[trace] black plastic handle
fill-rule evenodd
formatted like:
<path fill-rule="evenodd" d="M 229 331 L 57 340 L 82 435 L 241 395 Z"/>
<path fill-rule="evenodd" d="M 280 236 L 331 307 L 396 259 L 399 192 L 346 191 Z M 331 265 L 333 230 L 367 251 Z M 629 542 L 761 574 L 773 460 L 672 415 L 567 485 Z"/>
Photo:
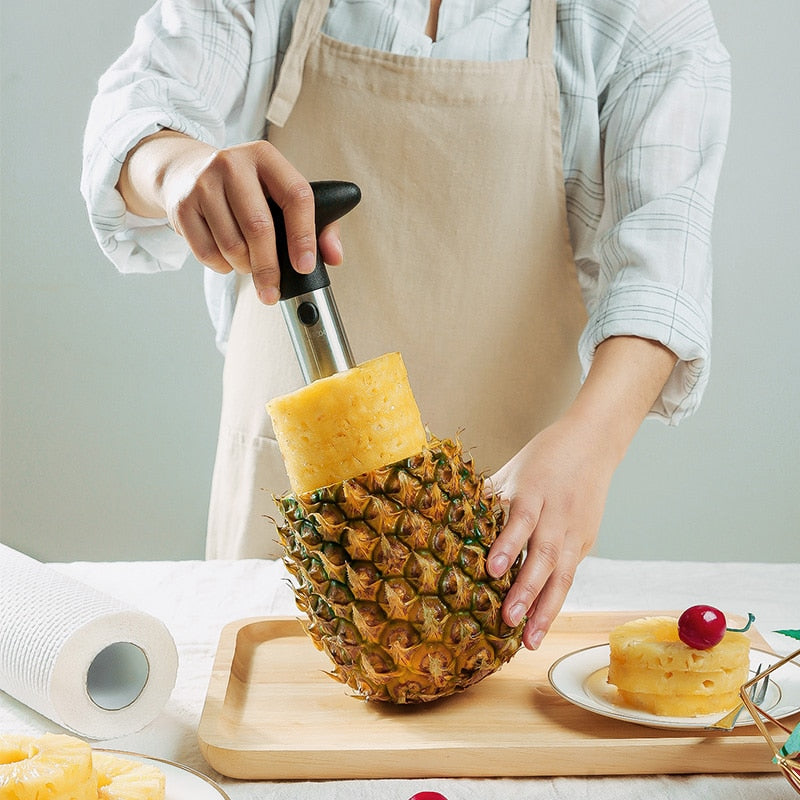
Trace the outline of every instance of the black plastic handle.
<path fill-rule="evenodd" d="M 281 272 L 280 292 L 282 300 L 298 296 L 330 285 L 330 280 L 318 249 L 316 267 L 311 274 L 301 274 L 295 271 L 290 262 L 287 245 L 284 217 L 281 208 L 270 198 L 268 202 L 274 220 L 277 253 Z M 314 193 L 315 207 L 315 224 L 317 237 L 325 226 L 342 217 L 356 206 L 361 198 L 361 191 L 355 183 L 341 181 L 317 181 L 310 184 Z"/>

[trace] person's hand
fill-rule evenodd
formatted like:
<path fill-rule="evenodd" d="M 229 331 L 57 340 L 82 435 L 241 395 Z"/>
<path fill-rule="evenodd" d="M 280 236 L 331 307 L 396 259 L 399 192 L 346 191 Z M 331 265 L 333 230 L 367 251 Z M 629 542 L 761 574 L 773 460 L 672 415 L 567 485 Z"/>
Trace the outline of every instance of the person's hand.
<path fill-rule="evenodd" d="M 521 569 L 503 604 L 503 619 L 514 627 L 527 614 L 522 643 L 531 650 L 537 648 L 563 605 L 579 563 L 590 551 L 597 537 L 607 494 L 616 461 L 604 452 L 599 436 L 567 417 L 544 429 L 491 478 L 492 488 L 501 495 L 508 508 L 506 525 L 490 549 L 488 565 L 490 575 L 497 577 L 504 573 L 527 545 L 527 551 Z"/>
<path fill-rule="evenodd" d="M 527 648 L 536 649 L 562 607 L 579 563 L 589 553 L 597 536 L 612 476 L 640 425 L 660 393 L 677 362 L 674 353 L 660 343 L 638 337 L 620 336 L 606 339 L 597 346 L 590 371 L 574 402 L 561 419 L 543 430 L 491 478 L 492 485 L 508 505 L 507 523 L 490 549 L 487 567 L 491 577 L 503 575 L 527 545 L 527 551 L 521 569 L 503 603 L 503 619 L 514 626 L 527 614 L 523 642 Z"/>
<path fill-rule="evenodd" d="M 275 246 L 274 226 L 266 197 L 271 197 L 284 213 L 290 262 L 299 273 L 310 273 L 315 268 L 317 244 L 314 221 L 314 197 L 309 183 L 269 142 L 257 141 L 218 150 L 208 145 L 172 131 L 163 131 L 142 141 L 127 159 L 120 178 L 119 187 L 130 211 L 146 216 L 166 216 L 174 230 L 184 237 L 196 258 L 214 271 L 251 273 L 259 298 L 269 305 L 279 300 L 280 275 Z M 333 265 L 340 264 L 342 257 L 338 226 L 334 223 L 321 232 L 319 245 L 323 261 Z"/>

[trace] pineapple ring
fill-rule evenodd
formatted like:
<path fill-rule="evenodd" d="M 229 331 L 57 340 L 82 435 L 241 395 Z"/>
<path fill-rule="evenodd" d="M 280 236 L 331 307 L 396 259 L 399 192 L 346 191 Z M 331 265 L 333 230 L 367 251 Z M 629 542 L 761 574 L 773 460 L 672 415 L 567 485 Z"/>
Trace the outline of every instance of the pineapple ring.
<path fill-rule="evenodd" d="M 46 734 L 38 738 L 22 735 L 0 735 L 0 796 L 9 800 L 62 800 L 66 797 L 76 800 L 97 800 L 97 782 L 93 767 L 91 749 L 88 744 L 74 737 L 56 734 Z"/>
<path fill-rule="evenodd" d="M 746 664 L 750 646 L 749 638 L 743 633 L 727 632 L 720 646 L 704 650 L 697 650 L 686 645 L 679 639 L 677 619 L 670 617 L 657 617 L 653 616 L 634 620 L 619 626 L 610 633 L 609 639 L 610 647 L 619 659 L 629 664 L 646 668 L 683 669 L 695 672 L 709 672 L 728 669 L 731 664 Z"/>
<path fill-rule="evenodd" d="M 621 689 L 647 694 L 684 696 L 689 695 L 697 695 L 708 696 L 733 693 L 738 695 L 739 688 L 748 678 L 748 665 L 731 669 L 702 672 L 676 671 L 621 664 L 613 660 L 609 666 L 608 681 Z"/>
<path fill-rule="evenodd" d="M 94 751 L 93 761 L 97 774 L 97 800 L 159 800 L 165 798 L 165 774 L 156 767 L 109 753 Z"/>
<path fill-rule="evenodd" d="M 668 695 L 626 691 L 618 688 L 619 696 L 627 706 L 658 716 L 689 717 L 711 714 L 720 714 L 735 707 L 739 701 L 739 695 L 738 691 L 731 692 L 714 695 Z"/>

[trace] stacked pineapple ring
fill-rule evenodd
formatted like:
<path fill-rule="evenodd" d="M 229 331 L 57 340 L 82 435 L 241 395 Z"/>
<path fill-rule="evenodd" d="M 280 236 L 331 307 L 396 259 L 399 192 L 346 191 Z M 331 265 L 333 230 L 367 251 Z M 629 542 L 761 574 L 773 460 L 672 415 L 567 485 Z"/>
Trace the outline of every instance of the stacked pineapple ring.
<path fill-rule="evenodd" d="M 5 800 L 122 800 L 162 800 L 165 796 L 165 775 L 157 768 L 106 753 L 94 752 L 86 742 L 72 736 L 57 734 L 46 734 L 40 737 L 0 734 L 0 799 Z"/>
<path fill-rule="evenodd" d="M 655 616 L 632 620 L 614 629 L 609 636 L 610 656 L 608 682 L 616 686 L 621 699 L 629 706 L 660 716 L 689 717 L 727 711 L 739 702 L 739 687 L 748 679 L 750 641 L 743 632 L 728 630 L 714 645 L 701 649 L 686 644 L 680 635 L 678 620 L 668 616 Z"/>

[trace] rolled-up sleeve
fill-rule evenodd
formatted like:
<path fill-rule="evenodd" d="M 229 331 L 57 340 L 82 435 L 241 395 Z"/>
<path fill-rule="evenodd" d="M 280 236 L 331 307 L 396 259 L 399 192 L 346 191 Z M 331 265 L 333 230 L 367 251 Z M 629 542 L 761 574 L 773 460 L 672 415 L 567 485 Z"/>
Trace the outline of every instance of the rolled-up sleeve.
<path fill-rule="evenodd" d="M 141 139 L 162 129 L 170 129 L 219 147 L 241 138 L 259 136 L 265 123 L 255 110 L 263 106 L 263 95 L 272 78 L 271 64 L 264 64 L 264 71 L 251 80 L 253 15 L 252 4 L 218 0 L 162 0 L 138 21 L 132 45 L 103 75 L 90 110 L 84 140 L 81 186 L 93 231 L 101 248 L 121 272 L 154 272 L 180 268 L 190 252 L 184 240 L 168 227 L 165 220 L 144 219 L 129 213 L 116 186 L 125 157 Z M 253 95 L 259 95 L 261 102 L 253 102 Z"/>
<path fill-rule="evenodd" d="M 711 337 L 711 229 L 715 195 L 726 143 L 730 111 L 730 69 L 728 55 L 717 36 L 710 14 L 698 13 L 698 3 L 689 4 L 668 19 L 637 23 L 630 31 L 629 46 L 616 68 L 601 110 L 604 206 L 594 240 L 595 284 L 588 307 L 589 320 L 580 342 L 580 356 L 587 371 L 598 343 L 614 335 L 635 335 L 661 342 L 677 355 L 679 362 L 650 414 L 674 425 L 698 407 L 709 376 Z"/>

